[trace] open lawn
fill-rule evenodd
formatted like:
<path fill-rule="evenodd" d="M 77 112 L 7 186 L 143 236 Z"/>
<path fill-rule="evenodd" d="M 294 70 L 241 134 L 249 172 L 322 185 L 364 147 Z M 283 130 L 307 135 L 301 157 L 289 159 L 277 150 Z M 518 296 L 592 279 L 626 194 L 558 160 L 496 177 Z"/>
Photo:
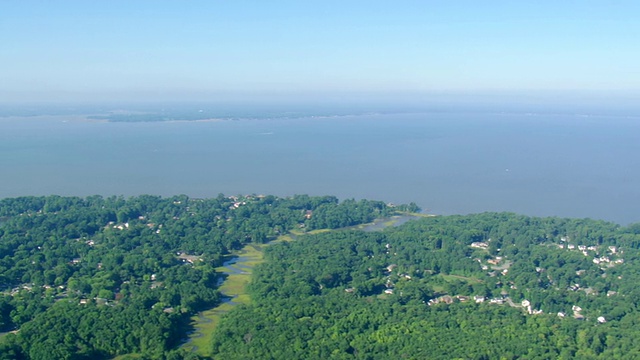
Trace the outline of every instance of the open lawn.
<path fill-rule="evenodd" d="M 471 277 L 467 277 L 455 275 L 450 275 L 441 274 L 437 275 L 439 276 L 445 280 L 445 281 L 450 282 L 454 280 L 458 280 L 465 281 L 469 283 L 481 283 L 482 281 L 476 278 Z"/>

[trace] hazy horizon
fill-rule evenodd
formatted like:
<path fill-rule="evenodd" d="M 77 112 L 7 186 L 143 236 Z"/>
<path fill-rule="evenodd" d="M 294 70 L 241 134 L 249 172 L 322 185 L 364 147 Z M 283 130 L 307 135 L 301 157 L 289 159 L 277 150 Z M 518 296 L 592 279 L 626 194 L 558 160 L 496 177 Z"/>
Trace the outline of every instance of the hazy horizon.
<path fill-rule="evenodd" d="M 9 101 L 0 98 L 0 117 L 15 116 L 58 115 L 85 115 L 121 112 L 155 112 L 177 110 L 188 112 L 206 110 L 211 115 L 220 117 L 233 116 L 244 118 L 261 114 L 260 118 L 266 118 L 274 114 L 290 114 L 295 117 L 305 116 L 340 115 L 357 115 L 369 113 L 427 113 L 431 112 L 534 113 L 597 116 L 601 115 L 627 117 L 640 117 L 640 95 L 630 92 L 622 94 L 585 91 L 544 92 L 538 91 L 514 91 L 510 92 L 443 92 L 395 94 L 371 93 L 349 94 L 345 93 L 284 95 L 280 94 L 227 94 L 223 96 L 207 98 L 182 100 L 178 98 L 157 98 L 144 101 L 137 99 L 102 101 Z"/>

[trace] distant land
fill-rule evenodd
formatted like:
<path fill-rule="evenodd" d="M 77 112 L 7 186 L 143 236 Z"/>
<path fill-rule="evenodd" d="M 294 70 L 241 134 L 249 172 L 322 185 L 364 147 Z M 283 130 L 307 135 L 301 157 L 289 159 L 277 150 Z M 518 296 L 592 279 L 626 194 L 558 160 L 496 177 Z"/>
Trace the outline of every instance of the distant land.
<path fill-rule="evenodd" d="M 640 108 L 636 102 L 592 99 L 587 96 L 581 101 L 563 96 L 553 100 L 546 96 L 543 101 L 534 95 L 530 96 L 520 95 L 451 97 L 442 95 L 419 100 L 414 97 L 408 97 L 404 100 L 394 99 L 359 99 L 329 100 L 321 98 L 316 100 L 232 101 L 153 102 L 105 103 L 0 103 L 0 117 L 72 116 L 85 116 L 89 119 L 116 122 L 149 122 L 178 121 L 264 119 L 291 119 L 313 117 L 357 116 L 377 114 L 445 114 L 449 113 L 578 116 L 592 117 L 597 116 L 605 116 L 627 118 L 640 117 Z"/>

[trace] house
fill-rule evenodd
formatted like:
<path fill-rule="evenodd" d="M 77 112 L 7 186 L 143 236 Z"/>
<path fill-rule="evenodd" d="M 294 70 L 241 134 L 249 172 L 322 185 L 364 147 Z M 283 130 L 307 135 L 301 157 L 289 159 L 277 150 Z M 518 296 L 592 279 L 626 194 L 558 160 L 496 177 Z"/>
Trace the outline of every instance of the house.
<path fill-rule="evenodd" d="M 474 295 L 474 299 L 476 303 L 483 303 L 485 301 L 485 297 L 483 296 L 476 295 L 475 297 Z"/>
<path fill-rule="evenodd" d="M 487 249 L 489 245 L 487 243 L 483 242 L 472 242 L 470 246 L 474 248 Z"/>
<path fill-rule="evenodd" d="M 440 298 L 442 302 L 446 303 L 447 304 L 452 304 L 454 300 L 451 296 L 447 295 L 445 295 Z"/>
<path fill-rule="evenodd" d="M 386 268 L 388 272 L 394 271 L 392 270 L 394 269 L 398 266 L 395 264 L 393 264 L 386 267 Z"/>
<path fill-rule="evenodd" d="M 393 294 L 394 290 L 390 288 L 383 291 L 385 292 L 383 293 L 388 294 Z"/>
<path fill-rule="evenodd" d="M 191 255 L 189 255 L 183 252 L 182 252 L 178 254 L 178 258 L 182 260 L 183 262 L 187 262 L 193 264 L 196 262 L 194 261 L 202 261 L 202 260 L 201 256 Z"/>
<path fill-rule="evenodd" d="M 600 323 L 606 323 L 606 319 L 602 316 L 601 316 L 597 318 L 597 321 Z"/>
<path fill-rule="evenodd" d="M 106 305 L 108 304 L 108 300 L 103 298 L 102 298 L 97 297 L 93 299 L 95 300 L 97 305 Z"/>

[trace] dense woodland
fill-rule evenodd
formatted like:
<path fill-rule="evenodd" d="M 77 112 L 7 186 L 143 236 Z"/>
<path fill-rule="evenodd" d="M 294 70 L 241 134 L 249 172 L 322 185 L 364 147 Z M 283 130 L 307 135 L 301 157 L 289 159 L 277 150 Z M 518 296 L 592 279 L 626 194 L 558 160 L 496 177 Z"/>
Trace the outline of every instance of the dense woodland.
<path fill-rule="evenodd" d="M 135 353 L 146 359 L 200 358 L 179 348 L 192 314 L 222 301 L 217 286 L 222 275 L 214 271 L 227 255 L 248 243 L 264 243 L 292 230 L 339 229 L 321 234 L 299 236 L 296 241 L 275 244 L 266 248 L 266 262 L 256 267 L 250 289 L 251 305 L 240 305 L 223 317 L 211 341 L 211 354 L 214 359 L 517 359 L 581 358 L 592 359 L 636 358 L 640 351 L 640 288 L 640 224 L 623 227 L 612 223 L 583 219 L 536 218 L 504 213 L 424 218 L 376 232 L 341 229 L 402 211 L 417 211 L 415 204 L 393 207 L 378 201 L 339 201 L 334 197 L 219 196 L 213 199 L 191 199 L 186 196 L 167 198 L 146 195 L 127 199 L 120 197 L 26 197 L 0 200 L 0 332 L 0 359 L 108 359 L 117 355 Z"/>
<path fill-rule="evenodd" d="M 419 220 L 379 232 L 341 231 L 309 236 L 296 242 L 275 245 L 267 248 L 267 262 L 256 269 L 251 286 L 252 305 L 238 307 L 224 317 L 212 341 L 212 352 L 216 359 L 464 359 L 594 359 L 637 358 L 640 353 L 639 310 L 640 297 L 639 226 L 624 227 L 601 221 L 526 217 L 513 214 L 488 214 L 440 217 Z"/>
<path fill-rule="evenodd" d="M 395 210 L 379 201 L 347 200 L 339 203 L 335 197 L 295 196 L 287 199 L 270 196 L 219 196 L 213 199 L 191 199 L 186 196 L 167 198 L 146 195 L 132 198 L 94 196 L 85 198 L 52 196 L 11 198 L 0 201 L 0 332 L 8 332 L 0 342 L 0 359 L 90 359 L 109 358 L 119 354 L 136 353 L 155 359 L 198 358 L 176 349 L 184 337 L 190 316 L 200 310 L 214 306 L 222 300 L 216 288 L 220 275 L 213 269 L 222 263 L 224 256 L 248 243 L 264 243 L 295 228 L 304 231 L 316 228 L 335 228 L 365 223 L 381 216 L 388 216 Z"/>

